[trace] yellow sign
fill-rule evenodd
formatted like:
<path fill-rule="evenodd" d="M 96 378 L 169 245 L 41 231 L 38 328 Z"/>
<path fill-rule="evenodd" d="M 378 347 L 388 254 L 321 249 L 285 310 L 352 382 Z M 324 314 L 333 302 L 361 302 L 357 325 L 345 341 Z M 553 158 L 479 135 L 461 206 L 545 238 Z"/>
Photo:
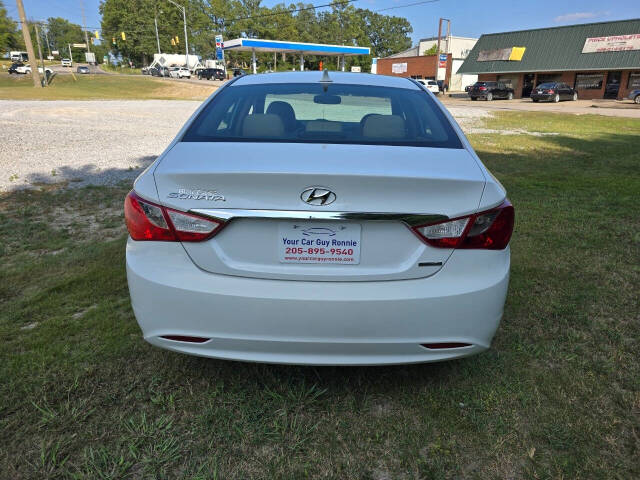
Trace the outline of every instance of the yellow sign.
<path fill-rule="evenodd" d="M 123 41 L 126 41 L 126 36 L 125 32 L 121 32 L 121 37 Z"/>
<path fill-rule="evenodd" d="M 521 61 L 526 49 L 526 47 L 513 47 L 511 53 L 509 57 L 509 61 Z"/>

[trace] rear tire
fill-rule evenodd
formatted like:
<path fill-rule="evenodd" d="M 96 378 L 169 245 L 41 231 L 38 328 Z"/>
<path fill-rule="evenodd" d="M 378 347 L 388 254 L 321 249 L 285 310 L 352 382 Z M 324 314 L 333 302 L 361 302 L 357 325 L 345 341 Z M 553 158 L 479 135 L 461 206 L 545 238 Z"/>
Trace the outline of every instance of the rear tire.
<path fill-rule="evenodd" d="M 640 95 L 637 95 L 634 99 L 634 103 L 638 105 L 640 105 Z"/>
<path fill-rule="evenodd" d="M 470 97 L 472 101 L 477 101 L 477 97 Z M 635 98 L 639 98 L 640 96 L 638 97 Z"/>
<path fill-rule="evenodd" d="M 554 103 L 558 103 L 560 101 L 560 97 L 559 94 L 556 94 L 553 100 Z"/>
<path fill-rule="evenodd" d="M 538 103 L 539 101 L 539 99 L 533 99 L 531 100 L 535 103 Z"/>
<path fill-rule="evenodd" d="M 572 101 L 576 101 L 578 100 L 578 96 L 577 92 L 574 92 L 573 94 Z"/>
<path fill-rule="evenodd" d="M 513 100 L 513 93 L 509 92 L 507 98 L 509 100 Z"/>
<path fill-rule="evenodd" d="M 492 93 L 488 93 L 486 97 L 487 102 L 488 101 L 492 101 L 493 99 L 493 97 Z"/>

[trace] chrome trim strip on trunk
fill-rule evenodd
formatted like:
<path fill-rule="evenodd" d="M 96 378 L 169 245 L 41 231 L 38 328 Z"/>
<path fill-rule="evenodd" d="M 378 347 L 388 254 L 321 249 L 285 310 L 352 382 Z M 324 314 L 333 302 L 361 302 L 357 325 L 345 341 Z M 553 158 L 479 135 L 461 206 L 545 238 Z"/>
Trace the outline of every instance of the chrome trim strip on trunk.
<path fill-rule="evenodd" d="M 234 218 L 254 218 L 288 220 L 345 220 L 368 221 L 401 221 L 411 227 L 444 221 L 448 219 L 446 215 L 436 214 L 388 213 L 376 212 L 350 212 L 328 211 L 307 211 L 283 210 L 238 209 L 190 209 L 189 213 L 197 214 L 223 222 L 227 222 Z"/>

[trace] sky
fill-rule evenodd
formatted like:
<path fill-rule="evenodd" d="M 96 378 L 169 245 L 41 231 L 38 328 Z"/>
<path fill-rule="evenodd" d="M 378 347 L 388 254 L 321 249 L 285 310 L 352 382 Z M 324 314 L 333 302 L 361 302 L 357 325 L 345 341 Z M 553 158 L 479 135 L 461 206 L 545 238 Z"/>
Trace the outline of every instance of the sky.
<path fill-rule="evenodd" d="M 439 17 L 451 19 L 452 36 L 478 37 L 484 33 L 488 33 L 584 23 L 640 18 L 640 0 L 592 0 L 544 2 L 503 2 L 492 0 L 438 0 L 430 3 L 393 9 L 379 12 L 408 18 L 415 30 L 411 36 L 415 45 L 419 39 L 437 35 Z M 84 3 L 87 26 L 91 29 L 100 26 L 99 0 L 23 0 L 26 12 L 28 18 L 42 20 L 56 15 L 82 25 L 81 4 Z M 377 10 L 404 6 L 421 0 L 358 0 L 352 4 L 357 7 Z M 15 0 L 2 0 L 12 18 L 18 18 Z M 330 0 L 302 0 L 306 3 L 317 5 L 329 3 Z M 283 2 L 276 0 L 263 0 L 263 5 L 270 6 Z M 504 5 L 504 12 L 496 13 L 496 9 L 500 4 Z M 286 4 L 295 3 L 290 0 Z"/>

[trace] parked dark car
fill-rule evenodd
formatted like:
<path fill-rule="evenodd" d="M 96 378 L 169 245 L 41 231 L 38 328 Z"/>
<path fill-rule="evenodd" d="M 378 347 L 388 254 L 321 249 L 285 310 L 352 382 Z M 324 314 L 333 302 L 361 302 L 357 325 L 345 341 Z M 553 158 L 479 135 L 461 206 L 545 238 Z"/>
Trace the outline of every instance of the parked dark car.
<path fill-rule="evenodd" d="M 147 71 L 147 74 L 153 76 L 159 76 L 158 68 L 156 67 L 149 67 Z"/>
<path fill-rule="evenodd" d="M 500 98 L 512 100 L 514 95 L 514 90 L 506 85 L 502 82 L 486 81 L 482 82 L 477 82 L 469 89 L 468 94 L 471 99 L 475 101 L 479 98 L 489 101 Z"/>
<path fill-rule="evenodd" d="M 165 77 L 169 77 L 170 75 L 170 71 L 168 67 L 164 66 L 162 67 L 156 67 L 156 75 L 153 76 Z"/>
<path fill-rule="evenodd" d="M 24 63 L 20 62 L 15 62 L 9 67 L 8 72 L 10 74 L 18 74 L 17 69 L 19 67 L 24 66 Z"/>
<path fill-rule="evenodd" d="M 89 68 L 86 66 L 78 66 L 77 69 L 77 73 L 82 74 L 89 74 L 90 72 Z"/>
<path fill-rule="evenodd" d="M 634 101 L 635 104 L 640 105 L 640 89 L 635 89 L 637 90 L 632 90 L 629 94 L 627 98 L 631 99 L 630 100 Z"/>
<path fill-rule="evenodd" d="M 224 70 L 215 68 L 205 68 L 198 70 L 197 74 L 199 79 L 214 80 L 225 80 L 226 76 Z"/>
<path fill-rule="evenodd" d="M 246 75 L 246 72 L 242 69 L 234 69 L 233 74 L 234 77 L 245 75 Z"/>
<path fill-rule="evenodd" d="M 534 102 L 543 101 L 559 102 L 561 100 L 572 100 L 574 101 L 578 99 L 577 91 L 565 83 L 559 82 L 549 82 L 545 83 L 542 83 L 532 90 L 530 97 Z"/>

